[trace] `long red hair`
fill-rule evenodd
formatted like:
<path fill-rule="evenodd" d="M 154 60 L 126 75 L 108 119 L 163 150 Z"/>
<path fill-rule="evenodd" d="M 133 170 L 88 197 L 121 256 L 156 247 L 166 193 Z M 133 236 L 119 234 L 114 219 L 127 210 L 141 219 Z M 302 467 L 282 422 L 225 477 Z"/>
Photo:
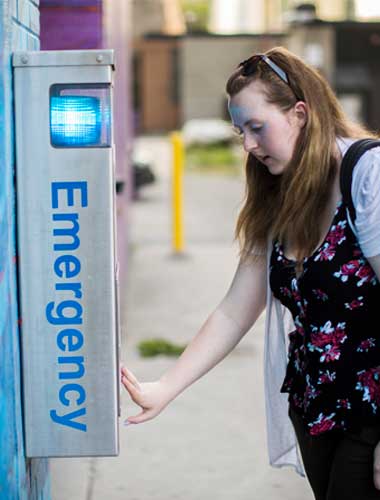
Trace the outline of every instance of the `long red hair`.
<path fill-rule="evenodd" d="M 316 70 L 304 62 L 300 58 L 283 47 L 276 47 L 266 52 L 267 56 L 286 72 L 289 78 L 291 87 L 281 80 L 265 62 L 260 62 L 254 75 L 243 76 L 241 66 L 231 75 L 226 85 L 227 94 L 231 98 L 253 81 L 258 80 L 264 83 L 266 100 L 275 104 L 285 113 L 297 103 L 296 93 L 306 103 L 308 111 L 307 122 L 301 131 L 295 145 L 293 155 L 283 175 L 272 175 L 265 167 L 258 168 L 260 162 L 253 155 L 248 154 L 245 167 L 246 179 L 245 200 L 236 224 L 235 237 L 240 242 L 240 254 L 243 259 L 265 250 L 269 235 L 278 238 L 281 243 L 292 242 L 298 262 L 310 255 L 317 246 L 321 238 L 322 217 L 331 193 L 334 178 L 337 171 L 337 161 L 333 155 L 337 136 L 357 138 L 368 137 L 379 138 L 377 134 L 364 126 L 349 119 L 345 114 L 338 100 L 326 79 Z"/>

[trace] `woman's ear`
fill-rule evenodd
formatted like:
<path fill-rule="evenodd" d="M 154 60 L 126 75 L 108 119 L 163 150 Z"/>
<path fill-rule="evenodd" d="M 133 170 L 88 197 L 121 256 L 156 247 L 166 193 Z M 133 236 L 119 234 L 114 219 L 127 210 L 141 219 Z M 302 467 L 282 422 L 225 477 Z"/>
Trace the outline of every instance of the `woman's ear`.
<path fill-rule="evenodd" d="M 296 120 L 299 127 L 302 128 L 306 125 L 307 121 L 308 114 L 307 111 L 307 107 L 306 103 L 302 101 L 299 101 L 295 104 L 294 109 L 294 115 Z"/>

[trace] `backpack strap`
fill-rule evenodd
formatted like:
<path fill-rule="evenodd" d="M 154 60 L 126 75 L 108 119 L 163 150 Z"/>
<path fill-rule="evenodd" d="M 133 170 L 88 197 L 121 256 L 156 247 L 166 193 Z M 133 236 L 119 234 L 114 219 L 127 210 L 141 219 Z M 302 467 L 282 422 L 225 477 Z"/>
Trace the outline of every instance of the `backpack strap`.
<path fill-rule="evenodd" d="M 354 223 L 356 217 L 356 213 L 352 198 L 351 189 L 353 173 L 354 168 L 360 158 L 366 151 L 375 147 L 380 146 L 380 140 L 370 139 L 360 139 L 352 144 L 348 149 L 343 158 L 340 173 L 340 185 L 343 201 L 348 208 L 352 223 Z"/>

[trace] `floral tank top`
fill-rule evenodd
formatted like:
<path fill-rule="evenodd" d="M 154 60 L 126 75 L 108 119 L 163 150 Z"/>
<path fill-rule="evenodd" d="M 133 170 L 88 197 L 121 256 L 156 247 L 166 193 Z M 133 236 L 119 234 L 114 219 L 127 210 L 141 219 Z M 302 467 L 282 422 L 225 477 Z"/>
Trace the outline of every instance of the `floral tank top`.
<path fill-rule="evenodd" d="M 359 430 L 362 425 L 380 424 L 380 326 L 379 322 L 380 296 L 380 283 L 362 252 L 347 219 L 345 206 L 342 200 L 337 205 L 331 227 L 323 242 L 311 256 L 304 259 L 302 275 L 296 277 L 295 262 L 285 257 L 281 243 L 275 240 L 270 261 L 270 286 L 275 297 L 290 310 L 294 321 L 295 330 L 289 334 L 288 364 L 281 391 L 289 394 L 289 403 L 296 412 L 302 415 L 310 434 L 315 436 L 333 430 Z"/>

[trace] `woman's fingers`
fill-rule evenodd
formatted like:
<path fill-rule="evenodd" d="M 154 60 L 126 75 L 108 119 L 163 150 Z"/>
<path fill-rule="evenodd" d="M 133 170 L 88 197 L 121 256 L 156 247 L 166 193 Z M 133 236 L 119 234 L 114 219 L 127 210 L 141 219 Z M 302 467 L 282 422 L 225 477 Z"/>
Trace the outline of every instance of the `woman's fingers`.
<path fill-rule="evenodd" d="M 141 383 L 138 388 L 130 379 L 130 376 L 126 376 L 123 374 L 121 379 L 124 386 L 127 390 L 132 400 L 141 407 L 140 413 L 130 417 L 125 421 L 125 425 L 141 423 L 152 419 L 159 414 L 168 403 L 167 395 L 165 389 L 160 381 Z"/>
<path fill-rule="evenodd" d="M 122 378 L 122 382 L 124 386 L 128 391 L 133 400 L 133 401 L 141 406 L 141 394 L 140 389 L 135 386 L 127 377 L 123 376 Z"/>
<path fill-rule="evenodd" d="M 128 423 L 136 424 L 145 422 L 146 421 L 151 419 L 152 417 L 151 412 L 147 411 L 144 411 L 139 414 L 135 416 L 128 417 L 126 421 L 125 420 L 125 425 L 128 425 Z"/>
<path fill-rule="evenodd" d="M 124 425 L 133 424 L 137 424 L 142 423 L 153 418 L 154 414 L 151 411 L 143 409 L 142 412 L 136 415 L 128 417 L 124 422 Z"/>
<path fill-rule="evenodd" d="M 137 393 L 139 390 L 133 382 L 127 377 L 123 375 L 121 380 L 123 384 L 127 389 L 132 391 L 133 393 Z"/>
<path fill-rule="evenodd" d="M 140 385 L 137 379 L 131 371 L 129 370 L 124 366 L 122 366 L 121 370 L 123 375 L 133 384 L 137 387 L 136 388 L 140 389 Z"/>

